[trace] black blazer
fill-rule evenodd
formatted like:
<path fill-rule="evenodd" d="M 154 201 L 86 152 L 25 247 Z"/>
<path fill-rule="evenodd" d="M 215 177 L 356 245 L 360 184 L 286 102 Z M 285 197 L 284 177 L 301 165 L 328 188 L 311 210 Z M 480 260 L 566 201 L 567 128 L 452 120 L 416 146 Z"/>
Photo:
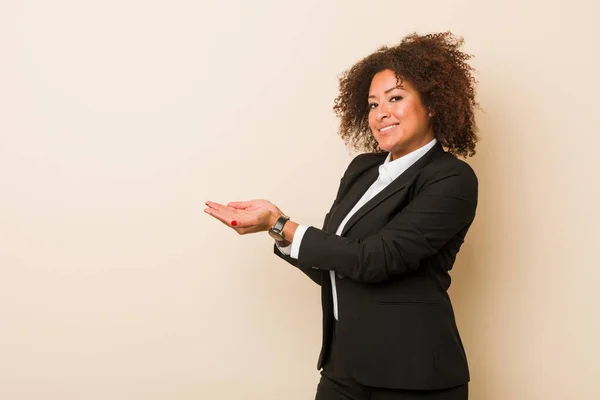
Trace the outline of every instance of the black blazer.
<path fill-rule="evenodd" d="M 275 253 L 300 269 L 322 287 L 323 339 L 318 369 L 325 363 L 331 342 L 333 323 L 332 290 L 328 270 L 336 270 L 339 319 L 338 326 L 340 351 L 348 371 L 357 382 L 367 386 L 397 389 L 430 390 L 452 387 L 467 383 L 469 375 L 466 357 L 456 325 L 452 306 L 447 291 L 451 281 L 449 271 L 475 215 L 478 187 L 477 177 L 469 165 L 446 152 L 438 143 L 420 159 L 354 214 L 345 226 L 341 236 L 335 234 L 340 223 L 378 176 L 378 170 L 388 153 L 368 153 L 357 156 L 350 164 L 341 180 L 336 198 L 325 218 L 323 230 L 309 227 L 301 242 L 298 261 L 285 256 L 275 246 Z"/>

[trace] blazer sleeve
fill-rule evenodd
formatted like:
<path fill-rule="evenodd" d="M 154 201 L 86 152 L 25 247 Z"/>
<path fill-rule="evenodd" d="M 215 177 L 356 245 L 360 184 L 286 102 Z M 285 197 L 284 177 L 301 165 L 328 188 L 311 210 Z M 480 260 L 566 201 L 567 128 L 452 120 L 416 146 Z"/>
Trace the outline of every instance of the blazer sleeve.
<path fill-rule="evenodd" d="M 294 259 L 289 256 L 282 253 L 276 245 L 274 245 L 274 253 L 278 256 L 292 265 L 296 267 L 306 274 L 309 278 L 319 285 L 323 284 L 322 283 L 323 275 L 322 271 L 312 266 L 306 267 L 300 267 L 297 259 Z M 328 221 L 330 213 L 327 213 L 324 220 L 323 227 L 325 227 Z"/>
<path fill-rule="evenodd" d="M 334 270 L 356 281 L 370 283 L 382 282 L 419 268 L 422 260 L 435 254 L 451 239 L 463 229 L 469 226 L 474 219 L 477 202 L 477 179 L 471 168 L 464 162 L 465 168 L 441 174 L 428 180 L 412 200 L 377 233 L 358 239 L 342 237 L 311 227 L 305 233 L 299 252 L 298 265 L 300 269 L 314 266 L 324 270 Z"/>

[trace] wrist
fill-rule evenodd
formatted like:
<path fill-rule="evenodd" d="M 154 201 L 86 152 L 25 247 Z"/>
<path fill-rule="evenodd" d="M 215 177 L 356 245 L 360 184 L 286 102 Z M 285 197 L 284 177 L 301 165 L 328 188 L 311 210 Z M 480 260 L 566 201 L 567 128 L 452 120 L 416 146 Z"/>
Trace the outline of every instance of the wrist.
<path fill-rule="evenodd" d="M 286 241 L 287 241 L 291 244 L 293 241 L 295 233 L 299 225 L 299 224 L 290 220 L 285 224 L 285 225 L 282 233 Z"/>
<path fill-rule="evenodd" d="M 282 241 L 276 241 L 277 246 L 281 248 L 284 248 L 290 246 L 292 243 L 289 241 L 285 239 Z"/>

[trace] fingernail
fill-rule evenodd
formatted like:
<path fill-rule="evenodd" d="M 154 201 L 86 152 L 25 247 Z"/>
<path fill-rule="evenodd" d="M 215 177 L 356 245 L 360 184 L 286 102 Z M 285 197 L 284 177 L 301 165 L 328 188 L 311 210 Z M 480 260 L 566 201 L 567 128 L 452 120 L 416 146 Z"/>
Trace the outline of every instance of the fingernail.
<path fill-rule="evenodd" d="M 231 223 L 232 226 L 237 226 L 237 221 L 235 220 L 234 219 Z"/>

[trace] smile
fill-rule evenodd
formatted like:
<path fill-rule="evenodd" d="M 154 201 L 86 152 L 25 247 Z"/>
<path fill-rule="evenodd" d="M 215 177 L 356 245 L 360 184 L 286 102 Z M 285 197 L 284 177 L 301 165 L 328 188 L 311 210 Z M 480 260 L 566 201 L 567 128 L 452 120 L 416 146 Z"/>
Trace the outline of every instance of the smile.
<path fill-rule="evenodd" d="M 397 126 L 399 125 L 397 124 L 392 124 L 394 125 L 390 125 L 383 128 L 379 129 L 380 132 L 386 132 L 392 129 Z"/>

